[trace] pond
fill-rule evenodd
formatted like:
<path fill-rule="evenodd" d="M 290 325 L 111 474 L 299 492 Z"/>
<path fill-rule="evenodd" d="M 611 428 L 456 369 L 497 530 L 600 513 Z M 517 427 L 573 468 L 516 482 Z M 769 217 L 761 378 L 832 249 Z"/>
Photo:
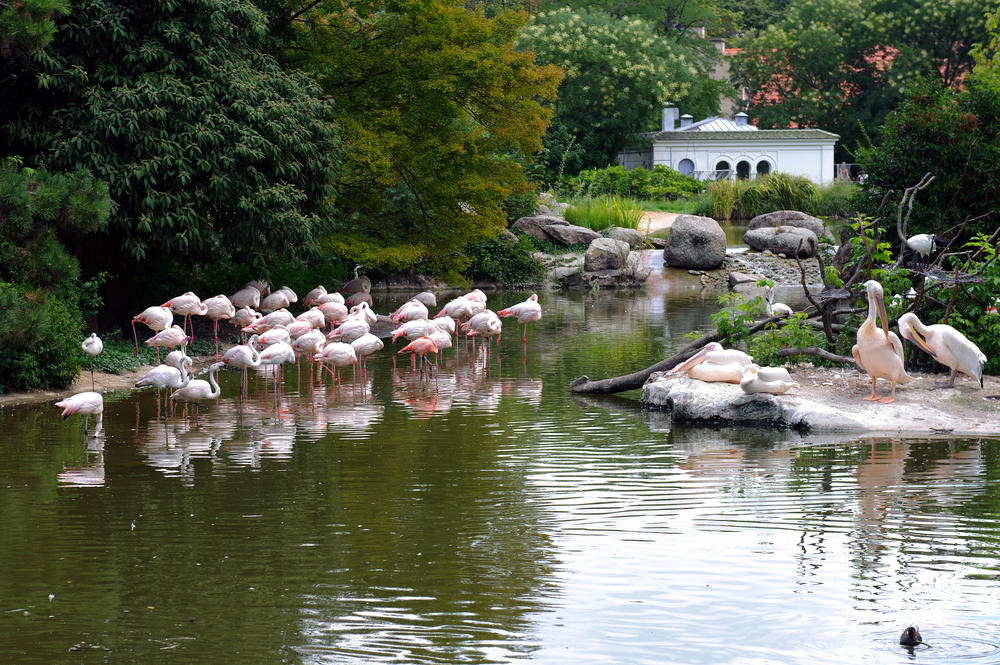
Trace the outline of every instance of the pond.
<path fill-rule="evenodd" d="M 716 294 L 684 289 L 661 278 L 641 292 L 542 293 L 543 321 L 529 325 L 526 344 L 512 323 L 488 360 L 481 349 L 446 352 L 438 374 L 429 380 L 386 351 L 371 359 L 365 380 L 334 387 L 329 378 L 289 368 L 279 397 L 266 376 L 249 378 L 249 396 L 241 397 L 237 372 L 222 373 L 222 396 L 191 417 L 158 418 L 155 392 L 126 391 L 107 397 L 104 441 L 85 441 L 78 417 L 63 421 L 52 404 L 4 409 L 0 464 L 0 663 L 509 663 L 809 663 L 1000 662 L 997 581 L 1000 576 L 1000 439 L 858 439 L 761 430 L 672 428 L 662 414 L 639 409 L 636 394 L 604 399 L 572 397 L 566 387 L 580 373 L 603 378 L 646 366 L 684 344 L 686 332 L 708 328 Z M 899 633 L 916 623 L 931 647 L 900 648 Z M 520 301 L 526 294 L 508 291 L 490 295 L 494 308 Z"/>

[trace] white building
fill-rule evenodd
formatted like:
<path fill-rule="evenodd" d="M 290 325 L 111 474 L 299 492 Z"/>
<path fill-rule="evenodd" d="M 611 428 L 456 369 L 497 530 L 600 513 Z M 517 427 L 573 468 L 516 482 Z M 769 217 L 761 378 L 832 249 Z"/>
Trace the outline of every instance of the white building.
<path fill-rule="evenodd" d="M 676 126 L 677 108 L 663 108 L 662 131 L 640 135 L 651 142 L 649 147 L 641 150 L 627 150 L 619 154 L 618 162 L 628 168 L 649 168 L 661 164 L 698 179 L 747 178 L 758 174 L 779 173 L 804 176 L 820 185 L 834 182 L 834 147 L 839 135 L 817 129 L 796 129 L 762 130 L 747 123 L 746 113 L 737 113 L 734 120 L 714 117 L 696 122 L 687 114 L 680 117 L 680 127 Z"/>

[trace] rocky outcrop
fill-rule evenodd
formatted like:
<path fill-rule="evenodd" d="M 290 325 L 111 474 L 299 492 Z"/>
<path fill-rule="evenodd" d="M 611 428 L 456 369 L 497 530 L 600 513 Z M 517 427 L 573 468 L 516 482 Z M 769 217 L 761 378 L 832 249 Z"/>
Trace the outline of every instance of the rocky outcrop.
<path fill-rule="evenodd" d="M 512 228 L 517 229 L 525 234 L 544 241 L 551 241 L 550 236 L 544 231 L 545 227 L 556 225 L 570 225 L 564 218 L 551 215 L 535 215 L 531 216 L 522 217 L 513 223 Z"/>
<path fill-rule="evenodd" d="M 748 231 L 760 228 L 787 226 L 807 229 L 813 232 L 818 238 L 825 237 L 832 240 L 833 238 L 820 219 L 799 211 L 789 210 L 780 210 L 759 215 L 751 219 L 748 225 Z"/>
<path fill-rule="evenodd" d="M 627 242 L 631 250 L 643 246 L 644 240 L 643 234 L 639 230 L 620 227 L 611 227 L 604 232 L 605 236 L 612 239 Z"/>
<path fill-rule="evenodd" d="M 610 238 L 599 237 L 591 242 L 584 256 L 584 272 L 591 272 L 621 269 L 625 264 L 630 252 L 630 248 L 627 242 Z"/>
<path fill-rule="evenodd" d="M 568 224 L 563 225 L 550 225 L 543 227 L 545 233 L 549 236 L 549 240 L 558 244 L 566 246 L 579 245 L 587 245 L 594 240 L 602 237 L 600 234 L 587 228 Z"/>
<path fill-rule="evenodd" d="M 783 254 L 788 257 L 806 258 L 815 255 L 818 245 L 817 236 L 811 231 L 804 228 L 785 226 L 779 227 L 763 227 L 747 231 L 743 237 L 744 242 L 751 248 L 757 251 L 770 251 L 775 254 Z"/>
<path fill-rule="evenodd" d="M 726 254 L 726 235 L 720 225 L 713 218 L 691 215 L 679 215 L 673 222 L 663 255 L 665 263 L 671 267 L 708 270 L 718 268 L 724 261 Z"/>

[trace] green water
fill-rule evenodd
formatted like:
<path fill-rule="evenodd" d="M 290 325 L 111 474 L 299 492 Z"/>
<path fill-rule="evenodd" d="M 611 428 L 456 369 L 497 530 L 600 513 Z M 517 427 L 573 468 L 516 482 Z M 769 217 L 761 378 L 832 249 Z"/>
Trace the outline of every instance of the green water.
<path fill-rule="evenodd" d="M 993 439 L 858 439 L 755 430 L 672 428 L 662 414 L 640 410 L 633 398 L 572 398 L 565 387 L 580 373 L 596 378 L 633 371 L 671 353 L 692 329 L 708 327 L 714 294 L 654 290 L 640 293 L 540 294 L 545 314 L 522 345 L 519 326 L 507 324 L 498 352 L 447 351 L 435 380 L 423 379 L 386 350 L 371 360 L 367 380 L 335 388 L 329 378 L 288 369 L 280 398 L 271 392 L 269 377 L 250 377 L 250 396 L 239 397 L 239 374 L 223 373 L 222 396 L 192 417 L 158 418 L 154 392 L 125 392 L 106 397 L 105 439 L 85 441 L 79 419 L 60 420 L 53 405 L 6 409 L 0 439 L 0 663 L 507 663 L 902 663 L 917 658 L 939 662 L 997 662 L 1000 486 L 1000 441 Z M 895 641 L 909 623 L 917 623 L 929 644 L 911 655 Z M 494 309 L 520 301 L 525 293 L 491 294 Z"/>

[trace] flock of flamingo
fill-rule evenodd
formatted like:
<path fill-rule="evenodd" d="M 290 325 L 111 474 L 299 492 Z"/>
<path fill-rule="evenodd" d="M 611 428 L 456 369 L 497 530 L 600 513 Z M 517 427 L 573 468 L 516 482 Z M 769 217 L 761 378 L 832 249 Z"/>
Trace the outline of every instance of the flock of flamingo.
<path fill-rule="evenodd" d="M 365 373 L 367 357 L 385 348 L 385 342 L 371 330 L 380 320 L 371 307 L 370 280 L 357 276 L 341 288 L 348 297 L 319 285 L 303 297 L 304 311 L 294 316 L 288 308 L 299 301 L 296 293 L 287 286 L 272 292 L 265 282 L 258 280 L 246 284 L 232 296 L 219 295 L 203 300 L 190 291 L 159 305 L 149 307 L 131 320 L 138 355 L 138 334 L 134 325 L 141 322 L 155 333 L 144 344 L 157 350 L 157 364 L 136 382 L 136 387 L 166 391 L 165 402 L 195 403 L 218 398 L 221 393 L 216 372 L 226 367 L 243 371 L 241 390 L 245 391 L 249 368 L 272 368 L 277 392 L 282 366 L 305 358 L 326 368 L 337 384 L 341 383 L 341 371 L 348 366 Z M 475 289 L 446 303 L 433 317 L 429 308 L 436 307 L 436 298 L 432 292 L 423 292 L 409 299 L 389 315 L 392 342 L 404 337 L 408 343 L 397 352 L 420 359 L 420 374 L 436 372 L 436 361 L 431 367 L 425 357 L 453 346 L 452 335 L 486 339 L 487 345 L 501 334 L 503 318 L 512 317 L 524 325 L 522 340 L 526 345 L 527 323 L 540 320 L 542 313 L 536 293 L 525 301 L 496 312 L 487 308 L 485 292 Z M 201 316 L 213 321 L 217 360 L 210 366 L 207 380 L 192 377 L 193 360 L 185 353 L 187 345 L 193 338 L 192 316 Z M 55 405 L 63 409 L 62 418 L 75 414 L 85 415 L 84 432 L 89 434 L 89 416 L 96 416 L 95 437 L 102 432 L 104 403 L 102 394 L 95 390 L 74 394 Z M 242 333 L 242 342 L 219 353 L 219 321 L 228 321 Z M 104 345 L 94 332 L 81 344 L 84 351 L 92 357 L 101 353 Z M 171 349 L 160 364 L 160 348 Z M 174 317 L 183 317 L 182 325 L 174 324 Z"/>

